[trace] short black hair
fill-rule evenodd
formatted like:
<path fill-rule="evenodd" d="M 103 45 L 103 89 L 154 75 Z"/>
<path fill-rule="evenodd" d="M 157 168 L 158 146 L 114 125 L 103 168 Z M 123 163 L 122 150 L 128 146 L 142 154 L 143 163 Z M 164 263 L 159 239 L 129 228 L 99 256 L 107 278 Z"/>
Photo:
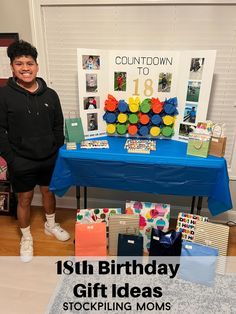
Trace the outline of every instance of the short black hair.
<path fill-rule="evenodd" d="M 12 44 L 11 43 L 7 49 L 7 54 L 10 59 L 11 63 L 13 62 L 16 57 L 25 56 L 31 56 L 37 63 L 37 58 L 38 54 L 37 49 L 29 43 L 23 40 L 16 40 L 18 41 L 14 41 Z"/>

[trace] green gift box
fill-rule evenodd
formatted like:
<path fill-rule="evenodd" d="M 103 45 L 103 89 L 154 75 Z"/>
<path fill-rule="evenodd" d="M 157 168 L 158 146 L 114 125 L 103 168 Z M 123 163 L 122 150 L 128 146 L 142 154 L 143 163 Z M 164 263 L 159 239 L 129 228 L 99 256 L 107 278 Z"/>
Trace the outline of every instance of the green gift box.
<path fill-rule="evenodd" d="M 211 137 L 210 135 L 206 134 L 191 133 L 189 136 L 188 144 L 187 149 L 187 155 L 191 155 L 201 157 L 205 157 L 205 159 L 208 155 L 210 145 Z"/>

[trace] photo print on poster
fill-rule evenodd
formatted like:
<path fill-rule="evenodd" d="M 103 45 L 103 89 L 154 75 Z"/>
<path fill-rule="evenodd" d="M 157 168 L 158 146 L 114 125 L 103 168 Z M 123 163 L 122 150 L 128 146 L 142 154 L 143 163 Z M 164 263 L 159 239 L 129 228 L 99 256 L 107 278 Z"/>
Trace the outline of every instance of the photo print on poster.
<path fill-rule="evenodd" d="M 97 85 L 97 74 L 86 74 L 86 92 L 95 92 L 99 91 L 97 89 L 98 86 Z"/>
<path fill-rule="evenodd" d="M 99 70 L 100 68 L 100 56 L 90 55 L 83 55 L 82 58 L 82 65 L 83 69 L 88 70 Z"/>
<path fill-rule="evenodd" d="M 114 72 L 114 91 L 126 91 L 127 77 L 127 73 L 125 72 Z"/>
<path fill-rule="evenodd" d="M 97 109 L 101 108 L 100 107 L 100 97 L 90 96 L 92 97 L 88 96 L 90 97 L 85 97 L 83 98 L 84 110 Z"/>
<path fill-rule="evenodd" d="M 98 130 L 98 117 L 97 113 L 90 113 L 92 114 L 87 114 L 87 121 L 88 131 L 94 131 Z"/>
<path fill-rule="evenodd" d="M 202 82 L 196 81 L 188 81 L 187 97 L 186 100 L 190 102 L 198 102 L 199 98 L 201 83 Z"/>
<path fill-rule="evenodd" d="M 193 58 L 191 59 L 190 72 L 189 79 L 194 80 L 200 80 L 202 79 L 202 75 L 203 71 L 205 58 Z"/>
<path fill-rule="evenodd" d="M 187 139 L 188 138 L 190 133 L 194 131 L 195 127 L 195 126 L 187 124 L 181 123 L 179 127 L 179 137 L 181 137 L 185 139 Z"/>
<path fill-rule="evenodd" d="M 172 73 L 160 73 L 158 83 L 158 92 L 170 92 L 171 87 Z"/>
<path fill-rule="evenodd" d="M 197 106 L 198 108 L 197 104 L 186 103 L 184 111 L 184 117 L 183 121 L 185 122 L 194 123 L 196 122 L 197 110 Z"/>

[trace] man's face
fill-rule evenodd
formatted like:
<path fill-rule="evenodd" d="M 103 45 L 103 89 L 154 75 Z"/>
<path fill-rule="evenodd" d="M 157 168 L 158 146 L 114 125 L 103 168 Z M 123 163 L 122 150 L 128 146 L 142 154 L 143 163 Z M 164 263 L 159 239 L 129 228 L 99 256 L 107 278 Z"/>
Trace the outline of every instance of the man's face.
<path fill-rule="evenodd" d="M 13 61 L 11 65 L 11 68 L 14 75 L 20 82 L 25 83 L 31 83 L 35 80 L 38 70 L 38 65 L 34 59 L 30 56 L 19 56 L 21 57 L 16 57 Z"/>

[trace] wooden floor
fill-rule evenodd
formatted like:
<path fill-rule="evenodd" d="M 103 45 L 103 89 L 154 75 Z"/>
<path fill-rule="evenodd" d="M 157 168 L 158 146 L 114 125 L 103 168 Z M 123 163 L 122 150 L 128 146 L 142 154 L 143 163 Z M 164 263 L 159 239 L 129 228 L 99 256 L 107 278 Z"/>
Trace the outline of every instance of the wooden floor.
<path fill-rule="evenodd" d="M 61 242 L 50 236 L 45 235 L 44 230 L 44 224 L 45 218 L 42 209 L 39 207 L 33 207 L 31 213 L 31 228 L 34 241 L 34 256 L 74 256 L 74 230 L 76 215 L 76 209 L 57 209 L 57 222 L 71 234 L 71 239 L 65 242 Z M 14 217 L 4 216 L 0 216 L 0 226 L 1 230 L 0 243 L 0 256 L 15 256 L 19 255 L 19 244 L 21 235 L 18 226 L 17 221 Z M 228 256 L 236 256 L 236 226 L 232 226 L 230 229 L 230 236 L 229 241 Z M 172 220 L 170 225 L 172 229 L 175 227 L 176 221 Z"/>

